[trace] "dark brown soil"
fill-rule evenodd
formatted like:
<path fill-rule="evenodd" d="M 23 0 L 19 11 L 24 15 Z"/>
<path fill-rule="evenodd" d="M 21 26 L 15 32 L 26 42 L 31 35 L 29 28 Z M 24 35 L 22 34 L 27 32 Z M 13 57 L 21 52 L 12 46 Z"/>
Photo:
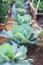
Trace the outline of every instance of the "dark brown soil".
<path fill-rule="evenodd" d="M 38 48 L 35 50 L 31 50 L 30 52 L 28 51 L 27 55 L 27 59 L 33 59 L 34 60 L 33 65 L 43 65 L 43 49 L 39 47 L 40 48 Z"/>
<path fill-rule="evenodd" d="M 43 23 L 43 15 L 39 15 L 41 16 L 37 16 L 39 17 L 37 18 L 39 23 Z"/>
<path fill-rule="evenodd" d="M 38 17 L 37 15 L 37 21 L 42 28 L 43 28 L 43 15 L 39 15 Z"/>

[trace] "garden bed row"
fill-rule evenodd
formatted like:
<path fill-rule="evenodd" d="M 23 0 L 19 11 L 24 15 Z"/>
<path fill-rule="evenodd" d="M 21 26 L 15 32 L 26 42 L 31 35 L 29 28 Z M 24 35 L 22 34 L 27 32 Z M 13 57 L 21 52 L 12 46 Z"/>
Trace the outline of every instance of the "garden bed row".
<path fill-rule="evenodd" d="M 43 13 L 39 13 L 35 11 L 35 9 L 32 4 L 31 1 L 29 5 L 31 6 L 29 8 L 31 9 L 27 12 L 31 14 L 32 14 L 33 20 L 37 20 L 37 22 L 39 22 L 42 26 L 43 28 Z M 10 29 L 10 26 L 11 28 L 14 22 L 15 21 L 10 18 L 10 19 L 7 23 L 3 24 L 5 23 L 1 24 L 0 25 L 0 31 L 4 29 L 6 30 Z M 32 20 L 31 19 L 31 21 L 32 21 Z"/>
<path fill-rule="evenodd" d="M 20 3 L 18 1 L 15 5 L 15 2 L 12 8 L 12 12 L 13 11 L 11 15 L 12 15 L 12 19 L 10 18 L 11 19 L 8 18 L 9 21 L 5 24 L 1 24 L 0 26 L 0 30 L 2 30 L 2 32 L 0 32 L 0 58 L 1 58 L 0 62 L 1 60 L 0 64 L 3 65 L 3 64 L 6 65 L 6 64 L 10 65 L 14 64 L 15 65 L 33 65 L 35 60 L 36 62 L 38 59 L 38 57 L 41 58 L 38 56 L 39 54 L 38 52 L 38 55 L 37 54 L 37 53 L 40 49 L 40 48 L 43 48 L 41 47 L 43 44 L 43 39 L 42 34 L 43 36 L 43 28 L 42 31 L 40 26 L 39 28 L 39 26 L 36 21 L 37 21 L 36 18 L 36 16 L 34 12 L 33 11 L 33 9 L 31 5 L 30 4 L 30 8 L 29 12 L 27 12 L 27 8 L 24 7 L 24 9 L 20 8 L 20 5 L 22 6 L 21 4 L 21 0 Z M 30 14 L 32 13 L 34 14 L 34 15 L 32 18 Z M 18 9 L 17 10 L 14 6 L 16 5 Z M 41 52 L 40 56 L 42 54 L 43 56 L 42 52 L 41 50 Z M 20 4 L 19 7 L 18 4 Z M 24 0 L 22 1 L 25 2 Z M 26 6 L 28 5 L 27 3 Z M 41 59 L 42 61 L 42 56 Z M 40 38 L 42 37 L 42 39 Z M 43 49 L 41 49 L 42 51 Z M 36 59 L 36 55 L 37 57 Z M 30 12 L 31 10 L 31 13 Z M 32 54 L 34 55 L 31 55 Z"/>

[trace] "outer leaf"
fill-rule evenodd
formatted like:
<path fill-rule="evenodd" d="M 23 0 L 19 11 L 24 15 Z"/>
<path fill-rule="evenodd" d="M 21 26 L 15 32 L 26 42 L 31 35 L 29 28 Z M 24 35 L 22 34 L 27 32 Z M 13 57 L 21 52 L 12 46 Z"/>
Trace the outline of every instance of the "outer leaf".
<path fill-rule="evenodd" d="M 11 62 L 4 62 L 0 65 L 34 65 L 32 63 L 33 59 L 30 63 L 30 60 L 26 61 L 28 60 L 18 60 L 18 62 L 13 62 L 15 61 Z"/>
<path fill-rule="evenodd" d="M 10 60 L 4 53 L 0 51 L 0 59 L 7 60 L 5 61 L 10 61 Z"/>
<path fill-rule="evenodd" d="M 27 49 L 23 46 L 19 48 L 17 53 L 14 57 L 15 60 L 15 58 L 18 59 L 16 58 L 21 59 L 25 59 L 26 57 L 26 55 Z"/>
<path fill-rule="evenodd" d="M 13 36 L 13 35 L 12 31 L 8 31 L 8 32 L 5 30 L 3 30 L 0 35 L 1 36 L 8 38 L 12 38 Z"/>
<path fill-rule="evenodd" d="M 1 65 L 12 65 L 8 62 L 6 62 Z"/>
<path fill-rule="evenodd" d="M 15 65 L 33 65 L 27 61 L 23 60 L 19 60 L 17 64 Z"/>

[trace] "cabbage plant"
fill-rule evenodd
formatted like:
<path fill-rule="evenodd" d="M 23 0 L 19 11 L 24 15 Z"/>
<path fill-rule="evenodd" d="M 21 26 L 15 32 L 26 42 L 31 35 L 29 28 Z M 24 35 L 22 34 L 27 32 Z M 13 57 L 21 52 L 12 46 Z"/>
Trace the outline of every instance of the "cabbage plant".
<path fill-rule="evenodd" d="M 25 44 L 34 45 L 38 40 L 37 36 L 36 38 L 35 35 L 34 30 L 30 25 L 26 24 L 21 24 L 23 25 L 16 25 L 12 28 L 13 36 L 14 41 L 18 43 L 19 44 Z"/>
<path fill-rule="evenodd" d="M 27 1 L 25 0 L 26 1 L 22 0 L 16 0 L 14 4 L 12 5 L 11 12 L 12 10 L 11 18 L 13 18 L 15 22 L 17 22 L 19 24 L 25 23 L 26 21 L 26 23 L 30 21 L 32 18 L 28 13 L 27 10 L 28 12 L 29 6 L 29 5 Z"/>
<path fill-rule="evenodd" d="M 4 34 L 2 36 L 6 37 L 6 35 L 8 39 L 9 37 L 9 39 L 14 41 L 16 43 L 20 45 L 32 45 L 36 44 L 38 40 L 37 36 L 34 32 L 34 30 L 30 25 L 26 24 L 21 24 L 23 25 L 14 25 L 12 29 L 11 30 L 11 31 L 6 32 L 8 31 L 3 31 L 5 32 L 1 34 Z"/>
<path fill-rule="evenodd" d="M 27 14 L 26 15 L 24 11 L 24 15 L 25 14 L 24 16 L 22 11 L 21 13 L 19 12 L 20 14 L 15 15 L 17 14 L 12 14 L 12 16 L 11 16 L 17 24 L 28 23 L 29 24 L 32 19 L 31 15 Z M 22 13 L 23 16 L 19 15 Z"/>
<path fill-rule="evenodd" d="M 0 45 L 0 65 L 32 65 L 33 60 L 31 59 L 27 60 L 23 60 L 26 58 L 26 54 L 27 50 L 24 46 L 21 46 L 21 47 L 17 49 L 16 53 L 14 52 L 15 50 L 12 46 L 12 45 L 4 43 L 3 45 Z M 12 56 L 12 60 L 11 58 Z"/>

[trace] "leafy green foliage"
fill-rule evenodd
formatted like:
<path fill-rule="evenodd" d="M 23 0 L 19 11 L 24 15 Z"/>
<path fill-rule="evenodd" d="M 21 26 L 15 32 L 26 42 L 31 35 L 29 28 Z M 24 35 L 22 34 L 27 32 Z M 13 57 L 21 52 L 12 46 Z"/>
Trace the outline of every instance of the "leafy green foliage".
<path fill-rule="evenodd" d="M 43 1 L 41 1 L 39 5 L 39 10 L 43 10 Z"/>
<path fill-rule="evenodd" d="M 20 15 L 23 15 L 27 13 L 28 12 L 24 9 L 18 8 L 17 11 Z"/>
<path fill-rule="evenodd" d="M 5 3 L 10 2 L 12 3 L 17 0 L 3 0 L 3 2 L 7 2 Z"/>
<path fill-rule="evenodd" d="M 28 1 L 26 0 L 22 0 L 24 3 Z"/>
<path fill-rule="evenodd" d="M 19 48 L 18 49 L 18 50 L 15 54 L 14 50 L 16 49 L 12 49 L 14 48 L 9 44 L 4 44 L 0 46 L 0 59 L 3 59 L 4 61 L 17 60 L 21 59 L 21 60 L 26 58 L 26 54 L 27 50 L 24 46 L 22 46 Z M 3 51 L 3 49 L 4 49 L 4 50 Z"/>
<path fill-rule="evenodd" d="M 14 22 L 17 22 L 17 24 L 28 23 L 26 22 L 30 23 L 31 18 L 32 19 L 31 15 L 27 14 L 26 14 L 22 16 L 19 14 L 15 15 L 14 13 L 12 18 L 16 21 Z"/>
<path fill-rule="evenodd" d="M 40 32 L 39 36 L 43 37 L 43 28 Z"/>
<path fill-rule="evenodd" d="M 16 60 L 14 59 L 18 60 L 21 59 L 22 60 L 26 58 L 26 54 L 27 50 L 24 46 L 20 46 L 22 47 L 18 48 L 18 50 L 16 54 L 16 56 L 15 54 L 13 59 Z"/>
<path fill-rule="evenodd" d="M 27 46 L 27 44 L 31 45 L 35 44 L 38 40 L 38 38 L 34 36 L 36 35 L 33 33 L 34 31 L 32 27 L 30 25 L 26 24 L 21 24 L 23 25 L 15 25 L 12 29 L 12 30 L 7 32 L 6 34 L 10 40 L 12 40 L 17 43 L 21 45 L 22 44 L 26 44 Z M 11 34 L 11 35 L 10 36 L 10 34 Z"/>
<path fill-rule="evenodd" d="M 1 50 L 0 52 L 0 59 L 7 60 L 7 61 L 10 60 Z"/>
<path fill-rule="evenodd" d="M 6 19 L 5 15 L 6 16 L 8 12 L 8 4 L 7 3 L 2 1 L 1 3 L 0 1 L 0 23 L 1 23 Z"/>
<path fill-rule="evenodd" d="M 18 8 L 22 8 L 27 4 L 25 3 L 29 0 L 16 0 L 15 3 L 16 7 Z"/>
<path fill-rule="evenodd" d="M 26 38 L 22 35 L 24 34 L 18 33 L 17 33 L 13 36 L 19 40 L 22 40 Z"/>
<path fill-rule="evenodd" d="M 30 59 L 31 63 L 26 60 L 20 60 L 17 62 L 12 62 L 14 61 L 10 62 L 7 62 L 9 61 L 1 63 L 1 65 L 33 65 L 31 60 Z"/>
<path fill-rule="evenodd" d="M 8 53 L 9 54 L 11 50 L 12 50 L 12 52 L 14 52 L 14 50 L 12 50 L 13 48 L 9 50 L 10 47 L 13 47 L 11 45 L 8 44 L 4 44 L 0 46 L 1 50 L 0 50 L 0 54 L 1 56 L 0 56 L 0 65 L 31 65 L 32 64 L 33 60 L 31 59 L 30 60 L 24 60 L 26 58 L 26 52 L 28 51 L 27 50 L 24 46 L 21 46 L 20 48 L 18 48 L 18 51 L 16 52 L 13 58 L 12 58 L 12 60 L 9 59 L 7 55 L 5 55 L 5 50 L 6 50 L 6 53 Z M 2 50 L 3 48 L 5 48 L 5 50 Z M 10 51 L 8 52 L 8 50 Z M 6 46 L 7 46 L 7 47 Z M 9 47 L 8 46 L 9 46 Z M 8 47 L 8 48 L 7 48 Z M 10 57 L 11 57 L 11 56 Z M 4 59 L 4 60 L 3 59 Z"/>
<path fill-rule="evenodd" d="M 0 57 L 3 58 L 3 54 L 5 54 L 5 58 L 8 57 L 10 59 L 12 59 L 14 55 L 13 49 L 11 45 L 9 44 L 4 44 L 0 46 Z"/>
<path fill-rule="evenodd" d="M 16 22 L 19 24 L 26 23 L 32 19 L 32 17 L 28 14 L 27 10 L 29 9 L 29 6 L 26 0 L 25 1 L 23 0 L 16 0 L 12 7 L 12 15 L 11 16 L 14 20 Z"/>
<path fill-rule="evenodd" d="M 33 5 L 36 9 L 38 2 L 38 0 L 34 0 Z"/>
<path fill-rule="evenodd" d="M 24 3 L 20 0 L 18 2 L 17 0 L 15 4 L 17 8 L 21 8 Z"/>
<path fill-rule="evenodd" d="M 27 24 L 23 24 L 21 25 L 15 25 L 12 29 L 12 31 L 14 35 L 14 41 L 16 41 L 17 43 L 24 44 L 28 44 L 26 43 L 30 44 L 34 44 L 38 41 L 37 40 L 34 36 L 33 30 L 34 31 L 32 27 Z"/>
<path fill-rule="evenodd" d="M 26 22 L 30 23 L 30 21 L 32 18 L 29 14 L 25 14 L 27 15 L 21 16 L 19 20 L 21 20 L 18 22 L 23 23 L 28 23 Z"/>
<path fill-rule="evenodd" d="M 38 7 L 39 12 L 40 11 L 43 10 L 43 1 L 40 1 L 40 3 Z M 33 5 L 36 9 L 38 2 L 38 0 L 34 0 Z"/>

